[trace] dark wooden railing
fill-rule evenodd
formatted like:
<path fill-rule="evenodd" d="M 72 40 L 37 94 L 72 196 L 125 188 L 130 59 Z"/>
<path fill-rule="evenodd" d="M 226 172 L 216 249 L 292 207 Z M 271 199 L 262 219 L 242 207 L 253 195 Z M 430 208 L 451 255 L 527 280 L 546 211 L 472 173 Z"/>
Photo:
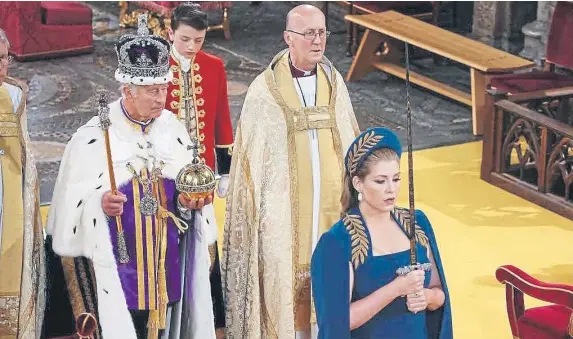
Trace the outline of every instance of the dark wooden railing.
<path fill-rule="evenodd" d="M 559 91 L 528 94 L 527 96 L 517 96 L 497 101 L 485 122 L 482 159 L 481 178 L 491 184 L 517 195 L 563 216 L 573 220 L 573 112 L 569 103 L 573 95 L 573 89 Z"/>

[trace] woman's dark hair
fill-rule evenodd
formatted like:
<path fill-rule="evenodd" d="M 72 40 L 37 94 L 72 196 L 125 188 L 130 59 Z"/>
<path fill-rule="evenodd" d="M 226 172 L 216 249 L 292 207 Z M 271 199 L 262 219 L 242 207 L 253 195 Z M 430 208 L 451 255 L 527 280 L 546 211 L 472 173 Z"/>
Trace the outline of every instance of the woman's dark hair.
<path fill-rule="evenodd" d="M 356 170 L 352 176 L 348 174 L 348 171 L 345 171 L 342 185 L 342 193 L 340 201 L 341 203 L 341 217 L 343 217 L 349 209 L 357 207 L 359 203 L 358 198 L 358 194 L 352 182 L 352 178 L 356 176 L 362 180 L 369 174 L 371 166 L 381 161 L 401 161 L 395 151 L 389 148 L 380 148 L 371 153 Z"/>
<path fill-rule="evenodd" d="M 172 14 L 171 21 L 171 27 L 174 32 L 181 24 L 187 25 L 197 30 L 206 30 L 208 26 L 207 14 L 202 11 L 199 4 L 189 3 L 183 3 L 175 8 Z"/>

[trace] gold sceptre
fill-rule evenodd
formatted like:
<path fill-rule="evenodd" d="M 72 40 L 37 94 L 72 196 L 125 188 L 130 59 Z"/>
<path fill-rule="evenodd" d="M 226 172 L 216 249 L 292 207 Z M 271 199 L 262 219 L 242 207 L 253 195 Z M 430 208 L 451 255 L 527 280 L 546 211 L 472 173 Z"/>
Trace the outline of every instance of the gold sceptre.
<path fill-rule="evenodd" d="M 98 112 L 100 122 L 100 126 L 102 129 L 104 134 L 107 158 L 109 177 L 110 177 L 111 191 L 114 195 L 118 193 L 114 175 L 109 136 L 108 130 L 111 124 L 109 117 L 109 108 L 104 93 L 100 93 Z M 116 216 L 117 232 L 117 242 L 119 258 L 120 263 L 124 264 L 128 263 L 130 259 L 128 253 L 124 234 L 121 221 L 121 216 Z"/>
<path fill-rule="evenodd" d="M 194 57 L 191 62 L 191 68 L 188 73 L 181 70 L 183 77 L 183 99 L 185 114 L 185 124 L 191 140 L 192 144 L 187 146 L 187 150 L 192 150 L 193 153 L 191 163 L 182 168 L 178 174 L 176 180 L 176 186 L 177 190 L 185 195 L 187 199 L 207 199 L 213 192 L 216 186 L 216 178 L 214 173 L 209 166 L 203 163 L 199 154 L 204 145 L 201 145 L 195 129 L 195 134 L 191 130 L 191 118 L 196 120 L 197 108 L 197 102 L 195 94 L 194 74 L 193 70 L 194 62 Z M 193 117 L 191 111 L 191 99 L 193 103 Z"/>

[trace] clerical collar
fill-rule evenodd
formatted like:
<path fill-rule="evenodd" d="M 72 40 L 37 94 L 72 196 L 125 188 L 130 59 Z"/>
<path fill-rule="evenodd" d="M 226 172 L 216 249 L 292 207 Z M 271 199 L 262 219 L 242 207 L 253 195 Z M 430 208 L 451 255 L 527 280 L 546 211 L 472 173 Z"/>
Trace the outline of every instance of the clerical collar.
<path fill-rule="evenodd" d="M 317 65 L 313 70 L 307 71 L 301 70 L 295 66 L 293 64 L 289 54 L 289 64 L 291 72 L 291 75 L 295 78 L 299 78 L 312 76 L 316 75 L 317 71 Z"/>
<path fill-rule="evenodd" d="M 173 45 L 172 48 L 173 54 L 178 61 L 182 70 L 186 72 L 187 72 L 190 70 L 191 64 L 191 59 L 188 59 L 181 55 Z"/>
<path fill-rule="evenodd" d="M 121 100 L 120 101 L 120 105 L 123 113 L 126 118 L 132 123 L 137 125 L 141 128 L 142 132 L 146 132 L 146 130 L 154 121 L 154 119 L 151 119 L 144 122 L 133 119 L 128 113 L 123 103 L 123 99 Z"/>

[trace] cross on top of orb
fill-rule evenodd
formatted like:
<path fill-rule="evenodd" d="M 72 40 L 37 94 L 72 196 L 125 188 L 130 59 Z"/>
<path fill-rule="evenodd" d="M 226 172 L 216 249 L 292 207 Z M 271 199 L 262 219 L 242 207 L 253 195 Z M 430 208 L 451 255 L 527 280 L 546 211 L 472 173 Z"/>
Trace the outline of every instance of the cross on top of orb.
<path fill-rule="evenodd" d="M 193 160 L 199 160 L 199 154 L 200 146 L 197 138 L 192 137 L 194 138 L 191 138 L 191 145 L 189 145 L 187 146 L 187 150 L 192 150 L 193 156 Z"/>

